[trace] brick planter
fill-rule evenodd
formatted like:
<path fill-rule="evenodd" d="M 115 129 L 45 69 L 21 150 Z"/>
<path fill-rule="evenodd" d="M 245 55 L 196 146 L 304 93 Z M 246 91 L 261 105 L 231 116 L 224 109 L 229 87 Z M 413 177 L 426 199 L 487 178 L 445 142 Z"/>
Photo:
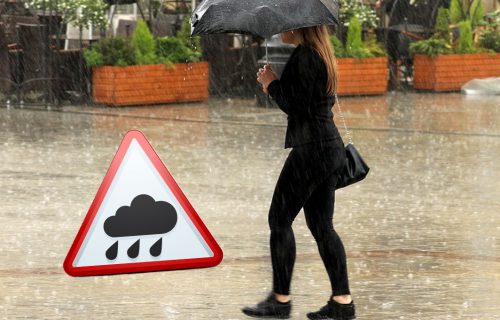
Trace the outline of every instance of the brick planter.
<path fill-rule="evenodd" d="M 387 92 L 388 74 L 387 57 L 378 57 L 374 58 L 337 58 L 338 74 L 338 88 L 337 93 L 339 96 L 344 95 L 366 95 L 383 94 Z"/>
<path fill-rule="evenodd" d="M 477 78 L 482 78 L 500 76 L 500 53 L 492 54 L 483 53 L 479 54 L 452 54 L 429 56 L 418 54 L 414 55 L 414 88 L 437 91 L 455 91 L 460 90 L 463 85 L 470 80 Z"/>
<path fill-rule="evenodd" d="M 186 64 L 174 64 L 172 69 L 161 64 L 153 65 L 139 65 L 123 67 L 108 66 L 94 67 L 92 71 L 93 101 L 98 104 L 103 104 L 112 106 L 140 105 L 179 102 L 203 101 L 209 98 L 208 88 L 209 82 L 209 62 L 197 62 Z"/>

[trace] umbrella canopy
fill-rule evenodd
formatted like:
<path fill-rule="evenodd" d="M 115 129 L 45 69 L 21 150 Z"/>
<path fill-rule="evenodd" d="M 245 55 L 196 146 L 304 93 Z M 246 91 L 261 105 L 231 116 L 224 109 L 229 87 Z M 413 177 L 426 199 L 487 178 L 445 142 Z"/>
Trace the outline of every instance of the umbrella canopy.
<path fill-rule="evenodd" d="M 191 15 L 192 35 L 218 33 L 238 33 L 255 35 L 264 38 L 268 38 L 275 34 L 294 29 L 318 25 L 339 25 L 338 12 L 338 2 L 333 0 L 218 0 L 206 0 L 201 2 Z"/>

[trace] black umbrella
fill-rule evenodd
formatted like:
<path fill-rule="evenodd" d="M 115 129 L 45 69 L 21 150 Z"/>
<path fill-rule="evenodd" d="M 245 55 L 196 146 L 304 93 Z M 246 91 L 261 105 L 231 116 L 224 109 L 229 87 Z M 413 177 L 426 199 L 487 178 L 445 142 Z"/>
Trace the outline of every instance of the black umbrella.
<path fill-rule="evenodd" d="M 267 60 L 267 39 L 273 35 L 289 30 L 318 25 L 339 25 L 338 12 L 338 2 L 333 0 L 218 0 L 206 0 L 201 2 L 191 15 L 192 35 L 218 33 L 238 33 L 255 35 L 266 39 L 266 62 Z"/>

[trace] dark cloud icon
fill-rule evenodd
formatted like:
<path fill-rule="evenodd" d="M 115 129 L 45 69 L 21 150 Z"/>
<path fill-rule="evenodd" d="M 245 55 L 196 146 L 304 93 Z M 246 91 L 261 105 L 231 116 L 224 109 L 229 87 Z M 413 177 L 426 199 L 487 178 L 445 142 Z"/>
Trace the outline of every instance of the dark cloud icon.
<path fill-rule="evenodd" d="M 146 194 L 142 194 L 135 197 L 132 201 L 130 206 L 122 206 L 117 210 L 115 215 L 107 218 L 104 224 L 104 230 L 106 234 L 112 237 L 136 236 L 158 234 L 164 234 L 170 231 L 175 227 L 177 220 L 177 214 L 175 209 L 170 203 L 163 201 L 156 201 L 150 196 Z"/>
<path fill-rule="evenodd" d="M 130 206 L 122 206 L 116 211 L 115 215 L 107 218 L 104 223 L 104 230 L 107 235 L 111 237 L 140 236 L 146 235 L 163 234 L 170 232 L 175 226 L 177 222 L 177 213 L 174 207 L 170 203 L 163 201 L 156 201 L 150 196 L 146 194 L 142 194 L 135 197 L 132 201 Z M 139 255 L 140 245 L 140 238 L 132 244 L 127 251 L 127 255 L 133 259 Z M 162 239 L 161 237 L 150 247 L 150 254 L 155 257 L 160 256 L 162 249 Z M 112 246 L 107 249 L 105 255 L 109 260 L 113 260 L 117 257 L 118 251 L 118 240 Z"/>

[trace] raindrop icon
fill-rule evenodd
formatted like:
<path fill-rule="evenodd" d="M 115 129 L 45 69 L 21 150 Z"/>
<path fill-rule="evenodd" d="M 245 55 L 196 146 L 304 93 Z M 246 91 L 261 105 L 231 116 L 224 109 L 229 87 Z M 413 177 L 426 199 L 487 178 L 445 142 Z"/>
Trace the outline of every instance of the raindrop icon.
<path fill-rule="evenodd" d="M 155 257 L 159 256 L 161 254 L 162 248 L 162 238 L 161 238 L 155 242 L 151 247 L 150 250 L 150 254 Z"/>
<path fill-rule="evenodd" d="M 131 245 L 127 251 L 128 256 L 133 259 L 137 257 L 139 253 L 140 241 L 140 239 L 139 239 Z"/>
<path fill-rule="evenodd" d="M 113 245 L 108 248 L 106 252 L 106 256 L 109 260 L 113 260 L 117 257 L 118 249 L 118 241 L 116 241 Z"/>

